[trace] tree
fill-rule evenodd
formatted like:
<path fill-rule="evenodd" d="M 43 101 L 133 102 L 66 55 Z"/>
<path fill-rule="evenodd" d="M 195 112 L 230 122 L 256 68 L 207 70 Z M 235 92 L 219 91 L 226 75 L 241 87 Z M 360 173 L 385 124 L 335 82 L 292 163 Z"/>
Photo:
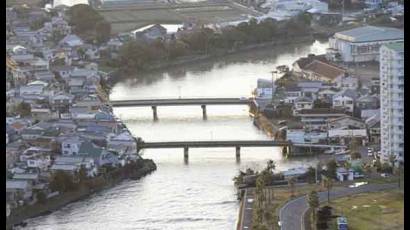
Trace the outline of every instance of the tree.
<path fill-rule="evenodd" d="M 50 188 L 54 191 L 65 192 L 74 190 L 76 188 L 74 183 L 73 181 L 73 177 L 69 174 L 66 173 L 62 171 L 57 171 L 53 176 L 50 183 Z"/>
<path fill-rule="evenodd" d="M 316 210 L 319 206 L 319 200 L 317 192 L 314 190 L 308 194 L 308 202 L 310 209 L 312 209 L 313 216 L 313 220 L 316 224 Z"/>
<path fill-rule="evenodd" d="M 294 191 L 296 179 L 295 177 L 292 177 L 288 179 L 288 184 L 290 189 L 291 197 L 292 199 L 294 196 Z"/>
<path fill-rule="evenodd" d="M 86 4 L 78 4 L 73 6 L 68 10 L 69 22 L 69 23 L 75 27 L 75 31 L 81 34 L 91 30 L 92 32 L 96 26 L 96 22 L 103 21 L 104 19 L 99 13 L 90 6 Z"/>
<path fill-rule="evenodd" d="M 380 159 L 376 159 L 375 164 L 374 162 L 374 167 L 375 167 L 377 172 L 380 172 L 382 168 L 382 165 Z"/>
<path fill-rule="evenodd" d="M 181 41 L 172 41 L 167 44 L 166 49 L 167 50 L 169 59 L 171 59 L 171 60 L 175 58 L 180 57 L 186 54 L 187 52 L 185 45 L 187 45 Z"/>
<path fill-rule="evenodd" d="M 307 182 L 310 184 L 312 184 L 316 182 L 316 172 L 315 167 L 314 169 L 311 165 L 307 170 L 306 174 L 305 174 Z"/>
<path fill-rule="evenodd" d="M 38 191 L 36 194 L 36 197 L 37 199 L 40 204 L 45 204 L 47 199 L 47 198 L 46 194 L 42 191 Z"/>
<path fill-rule="evenodd" d="M 394 167 L 395 165 L 395 163 L 397 158 L 395 154 L 391 153 L 391 155 L 390 153 L 388 159 L 391 166 Z"/>
<path fill-rule="evenodd" d="M 328 203 L 330 203 L 330 191 L 333 186 L 333 179 L 331 178 L 326 177 L 323 182 L 324 182 L 324 185 L 327 190 Z"/>
<path fill-rule="evenodd" d="M 265 188 L 265 184 L 264 177 L 259 175 L 256 181 L 256 195 L 258 203 L 258 207 L 262 207 L 262 203 L 263 204 L 265 200 L 265 196 L 264 192 Z"/>
<path fill-rule="evenodd" d="M 328 177 L 332 178 L 336 178 L 336 174 L 337 164 L 335 160 L 333 159 L 329 161 L 328 161 L 326 165 L 327 169 L 327 173 Z"/>
<path fill-rule="evenodd" d="M 21 103 L 17 106 L 16 111 L 17 113 L 24 117 L 27 116 L 31 115 L 31 108 L 30 104 L 23 102 Z"/>
<path fill-rule="evenodd" d="M 111 33 L 111 24 L 108 22 L 104 20 L 102 20 L 97 22 L 96 22 L 95 26 L 96 38 L 98 43 L 100 44 L 109 40 Z"/>

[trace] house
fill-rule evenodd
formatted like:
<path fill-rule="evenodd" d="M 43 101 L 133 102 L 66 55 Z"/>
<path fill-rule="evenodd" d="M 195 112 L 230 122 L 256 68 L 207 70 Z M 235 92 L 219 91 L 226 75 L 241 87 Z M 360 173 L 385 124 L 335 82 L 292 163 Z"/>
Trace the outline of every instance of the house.
<path fill-rule="evenodd" d="M 380 108 L 380 104 L 379 97 L 375 95 L 365 95 L 361 97 L 359 97 L 356 101 L 356 107 L 360 109 L 361 110 L 376 109 Z"/>
<path fill-rule="evenodd" d="M 311 64 L 314 60 L 316 60 L 327 63 L 327 60 L 325 55 L 320 55 L 310 54 L 306 57 L 304 57 L 300 58 L 292 64 L 292 68 L 293 72 L 296 76 L 303 77 L 303 71 L 307 65 Z"/>
<path fill-rule="evenodd" d="M 138 29 L 131 32 L 131 33 L 135 39 L 139 39 L 148 40 L 146 41 L 154 40 L 160 38 L 160 39 L 164 39 L 167 34 L 167 29 L 159 24 L 154 24 L 156 25 L 149 25 Z"/>
<path fill-rule="evenodd" d="M 344 181 L 348 180 L 350 181 L 354 180 L 354 173 L 353 169 L 347 169 L 343 167 L 340 167 L 336 169 L 336 176 L 339 181 Z"/>
<path fill-rule="evenodd" d="M 78 155 L 81 143 L 84 141 L 78 136 L 70 136 L 62 140 L 61 141 L 61 151 L 63 155 L 68 156 L 74 155 Z"/>
<path fill-rule="evenodd" d="M 361 110 L 361 119 L 365 120 L 375 115 L 376 114 L 380 114 L 380 109 L 372 109 L 368 110 Z"/>
<path fill-rule="evenodd" d="M 332 100 L 332 107 L 336 109 L 343 109 L 351 113 L 355 112 L 354 111 L 354 100 L 350 97 L 342 95 L 336 96 L 338 95 L 335 95 Z"/>
<path fill-rule="evenodd" d="M 46 82 L 50 82 L 54 80 L 55 79 L 55 75 L 51 72 L 48 70 L 44 70 L 42 71 L 35 71 L 34 73 L 34 77 L 37 81 L 38 80 Z"/>
<path fill-rule="evenodd" d="M 318 91 L 318 98 L 327 102 L 332 102 L 333 97 L 339 92 L 337 89 L 333 88 L 325 88 L 327 89 L 322 89 Z"/>
<path fill-rule="evenodd" d="M 365 145 L 368 141 L 368 136 L 367 131 L 364 127 L 364 129 L 329 129 L 328 132 L 328 138 L 331 143 L 343 144 L 347 144 L 350 143 L 353 138 L 359 139 L 361 140 L 363 145 Z"/>
<path fill-rule="evenodd" d="M 32 107 L 31 110 L 31 117 L 32 115 L 33 119 L 40 120 L 47 120 L 51 119 L 56 118 L 55 114 L 49 109 L 51 108 L 39 107 Z"/>
<path fill-rule="evenodd" d="M 136 153 L 137 151 L 137 143 L 134 137 L 128 132 L 123 132 L 117 135 L 110 135 L 107 139 L 107 149 L 113 150 L 119 153 Z"/>
<path fill-rule="evenodd" d="M 333 82 L 335 84 L 336 88 L 343 89 L 349 89 L 356 90 L 358 87 L 359 86 L 358 83 L 359 82 L 357 78 L 352 76 L 344 75 L 346 76 L 340 76 L 336 78 Z"/>
<path fill-rule="evenodd" d="M 327 123 L 328 119 L 334 118 L 341 117 L 346 115 L 343 110 L 335 109 L 319 108 L 316 108 L 312 109 L 305 109 L 300 111 L 297 115 L 297 117 L 300 117 L 301 121 L 304 125 L 304 127 L 309 129 L 312 130 L 319 130 L 317 129 L 327 130 Z"/>
<path fill-rule="evenodd" d="M 74 69 L 76 68 L 74 67 L 69 65 L 66 65 L 62 66 L 57 66 L 52 68 L 52 71 L 60 77 L 65 80 L 68 81 L 69 77 Z"/>
<path fill-rule="evenodd" d="M 366 128 L 366 124 L 361 120 L 357 118 L 350 116 L 346 116 L 348 115 L 328 120 L 328 125 L 329 129 L 339 129 L 343 128 L 358 129 L 362 129 Z"/>
<path fill-rule="evenodd" d="M 339 59 L 344 62 L 356 62 L 379 61 L 379 50 L 382 45 L 402 41 L 404 41 L 404 31 L 396 28 L 369 26 L 360 27 L 335 33 L 333 37 L 329 39 L 329 49 L 327 49 L 327 55 L 328 59 L 335 60 Z"/>
<path fill-rule="evenodd" d="M 316 60 L 313 61 L 313 62 L 305 66 L 303 70 L 302 69 L 303 74 L 303 78 L 304 77 L 310 80 L 318 80 L 330 83 L 335 81 L 336 79 L 346 75 L 346 70 L 337 66 L 331 64 Z"/>
<path fill-rule="evenodd" d="M 36 168 L 40 170 L 46 170 L 51 163 L 51 157 L 50 159 L 51 149 L 45 148 L 36 147 L 32 146 L 25 150 L 21 156 L 20 154 L 20 161 L 25 162 L 26 162 L 28 168 Z"/>
<path fill-rule="evenodd" d="M 312 98 L 306 97 L 299 97 L 294 100 L 294 108 L 293 113 L 295 117 L 298 113 L 300 111 L 304 109 L 312 109 L 313 107 L 313 102 L 314 102 Z"/>
<path fill-rule="evenodd" d="M 68 47 L 75 48 L 84 45 L 84 43 L 82 39 L 76 35 L 74 34 L 67 34 L 63 39 L 59 41 L 59 46 L 62 47 Z"/>
<path fill-rule="evenodd" d="M 51 107 L 59 111 L 60 112 L 67 112 L 69 108 L 70 105 L 72 105 L 74 99 L 74 95 L 67 93 L 61 92 L 57 94 L 50 96 L 50 103 Z"/>
<path fill-rule="evenodd" d="M 35 173 L 17 173 L 13 175 L 12 179 L 15 180 L 31 181 L 31 184 L 34 185 L 38 183 L 39 181 L 39 174 Z"/>
<path fill-rule="evenodd" d="M 286 97 L 284 101 L 286 103 L 288 103 L 293 104 L 296 99 L 303 96 L 301 95 L 303 94 L 301 88 L 296 86 L 286 86 L 285 89 L 285 93 Z"/>
<path fill-rule="evenodd" d="M 94 159 L 95 163 L 96 166 L 100 167 L 104 165 L 110 165 L 115 166 L 119 164 L 118 156 L 115 152 L 106 150 L 98 147 L 88 141 L 84 141 L 86 142 L 81 143 L 79 150 L 79 155 L 84 156 L 90 157 L 90 158 Z"/>
<path fill-rule="evenodd" d="M 27 128 L 21 132 L 22 139 L 25 140 L 29 141 L 34 140 L 42 136 L 44 132 L 44 130 L 43 129 Z"/>
<path fill-rule="evenodd" d="M 258 79 L 257 81 L 256 96 L 257 98 L 261 98 L 272 99 L 272 93 L 274 93 L 276 88 L 276 85 L 270 80 L 262 79 Z"/>
<path fill-rule="evenodd" d="M 32 186 L 30 182 L 31 181 L 23 180 L 6 180 L 6 195 L 8 199 L 8 200 L 17 201 L 22 200 L 26 201 L 30 201 L 32 198 Z"/>
<path fill-rule="evenodd" d="M 365 122 L 368 130 L 369 136 L 369 142 L 373 144 L 380 144 L 381 142 L 381 132 L 380 119 L 380 115 L 379 113 L 374 115 L 373 116 L 368 118 Z"/>
<path fill-rule="evenodd" d="M 304 97 L 308 97 L 314 99 L 312 100 L 316 100 L 318 96 L 318 92 L 322 89 L 325 89 L 330 87 L 330 86 L 321 81 L 299 81 L 297 84 L 297 86 L 301 88 L 302 94 Z"/>
<path fill-rule="evenodd" d="M 305 143 L 305 132 L 303 128 L 299 128 L 301 129 L 287 129 L 286 134 L 286 140 L 295 143 Z"/>

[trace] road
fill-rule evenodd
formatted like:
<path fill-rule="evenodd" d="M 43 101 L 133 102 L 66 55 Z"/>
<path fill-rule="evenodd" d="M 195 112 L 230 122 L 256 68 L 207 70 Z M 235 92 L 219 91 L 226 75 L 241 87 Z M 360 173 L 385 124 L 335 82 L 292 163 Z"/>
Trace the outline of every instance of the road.
<path fill-rule="evenodd" d="M 253 211 L 254 193 L 253 189 L 247 189 L 246 197 L 245 195 L 244 198 L 244 203 L 242 219 L 242 223 L 240 227 L 240 230 L 243 230 L 248 229 L 248 230 L 252 229 L 252 221 Z"/>
<path fill-rule="evenodd" d="M 282 207 L 279 214 L 281 223 L 281 230 L 304 230 L 303 217 L 304 213 L 308 210 L 308 206 L 306 196 L 301 197 L 297 198 L 290 201 Z M 352 188 L 347 187 L 335 189 L 330 192 L 330 198 L 333 199 L 359 193 L 379 191 L 383 190 L 396 188 L 398 184 L 371 184 L 363 185 L 358 187 Z M 327 192 L 325 191 L 319 193 L 319 201 L 323 202 L 327 200 Z"/>

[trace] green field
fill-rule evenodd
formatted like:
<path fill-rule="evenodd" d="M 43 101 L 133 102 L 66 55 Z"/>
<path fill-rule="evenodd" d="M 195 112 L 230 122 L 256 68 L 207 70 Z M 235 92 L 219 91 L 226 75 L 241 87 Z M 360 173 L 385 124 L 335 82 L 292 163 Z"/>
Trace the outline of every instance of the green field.
<path fill-rule="evenodd" d="M 112 23 L 112 33 L 126 32 L 146 25 L 158 23 L 165 24 L 170 24 L 181 23 L 185 21 L 196 21 L 202 23 L 214 23 L 246 19 L 248 15 L 258 16 L 253 11 L 227 3 L 225 4 L 209 5 L 205 3 L 197 4 L 190 4 L 186 3 L 170 7 L 131 7 L 127 9 L 103 9 L 98 12 L 108 21 Z"/>
<path fill-rule="evenodd" d="M 349 230 L 379 230 L 386 229 L 393 230 L 404 229 L 404 195 L 403 190 L 391 190 L 389 191 L 360 194 L 331 201 L 331 205 L 335 214 L 338 215 L 343 215 L 347 217 Z M 336 222 L 334 221 L 330 229 L 336 229 Z"/>

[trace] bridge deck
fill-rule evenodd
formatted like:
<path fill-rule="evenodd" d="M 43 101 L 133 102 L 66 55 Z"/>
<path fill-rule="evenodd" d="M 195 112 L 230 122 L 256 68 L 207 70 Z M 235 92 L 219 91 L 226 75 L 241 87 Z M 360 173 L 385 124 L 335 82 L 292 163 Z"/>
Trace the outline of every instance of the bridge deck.
<path fill-rule="evenodd" d="M 110 101 L 110 105 L 116 107 L 139 106 L 170 106 L 193 105 L 244 105 L 249 104 L 252 100 L 245 98 L 188 98 L 182 99 L 154 99 L 132 100 L 126 100 Z"/>
<path fill-rule="evenodd" d="M 282 146 L 287 146 L 291 143 L 287 142 L 279 142 L 271 140 L 246 140 L 242 141 L 187 141 L 165 142 L 143 142 L 138 144 L 138 149 L 149 148 L 186 148 L 184 147 L 193 148 L 216 147 L 259 147 Z"/>

